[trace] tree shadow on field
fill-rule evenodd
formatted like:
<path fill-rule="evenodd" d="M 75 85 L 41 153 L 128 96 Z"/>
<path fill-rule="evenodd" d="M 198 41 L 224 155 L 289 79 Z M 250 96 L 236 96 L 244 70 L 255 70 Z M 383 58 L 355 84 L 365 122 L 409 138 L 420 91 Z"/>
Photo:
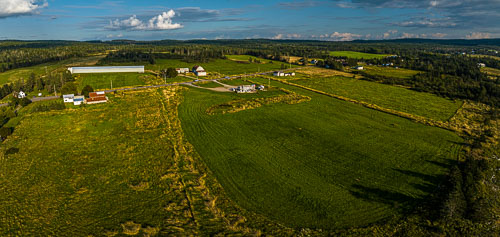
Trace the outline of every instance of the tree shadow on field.
<path fill-rule="evenodd" d="M 445 162 L 442 162 L 434 160 L 425 160 L 425 162 L 430 163 L 434 165 L 439 166 L 446 169 L 450 169 L 458 163 L 456 160 L 442 159 Z"/>
<path fill-rule="evenodd" d="M 388 205 L 395 209 L 402 214 L 406 214 L 412 211 L 414 206 L 419 202 L 423 201 L 423 199 L 414 197 L 404 194 L 397 192 L 376 188 L 366 187 L 358 184 L 354 184 L 350 193 L 357 198 L 372 202 L 376 202 Z"/>
<path fill-rule="evenodd" d="M 417 207 L 430 206 L 436 205 L 434 198 L 430 198 L 432 194 L 438 192 L 443 181 L 446 181 L 446 175 L 430 175 L 408 170 L 394 169 L 393 170 L 410 177 L 417 178 L 412 182 L 408 181 L 408 185 L 416 189 L 426 194 L 422 195 L 417 194 L 413 195 L 403 193 L 396 191 L 386 190 L 378 188 L 368 187 L 357 184 L 354 184 L 350 190 L 351 194 L 357 198 L 372 202 L 376 202 L 391 206 L 401 214 L 408 214 L 414 211 Z"/>

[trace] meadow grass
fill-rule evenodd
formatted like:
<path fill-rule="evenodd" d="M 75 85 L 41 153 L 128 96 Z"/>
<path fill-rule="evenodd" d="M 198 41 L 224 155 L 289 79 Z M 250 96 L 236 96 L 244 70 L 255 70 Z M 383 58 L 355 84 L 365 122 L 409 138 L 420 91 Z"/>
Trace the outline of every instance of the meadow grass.
<path fill-rule="evenodd" d="M 84 86 L 89 85 L 96 89 L 111 89 L 111 80 L 113 88 L 127 87 L 145 85 L 148 77 L 156 77 L 151 74 L 147 73 L 142 74 L 138 73 L 97 73 L 93 74 L 75 74 L 77 79 L 78 86 L 79 92 Z"/>
<path fill-rule="evenodd" d="M 330 56 L 343 57 L 344 57 L 360 59 L 362 58 L 365 59 L 384 58 L 391 55 L 383 54 L 373 54 L 360 52 L 350 51 L 333 51 L 329 52 Z"/>
<path fill-rule="evenodd" d="M 48 73 L 56 71 L 62 71 L 67 70 L 67 67 L 74 66 L 83 66 L 94 65 L 101 56 L 94 56 L 90 57 L 85 57 L 69 59 L 56 62 L 47 63 L 34 66 L 15 69 L 0 73 L 0 85 L 16 81 L 22 78 L 26 81 L 32 73 L 35 73 L 37 76 L 46 75 L 46 71 Z"/>
<path fill-rule="evenodd" d="M 428 93 L 418 92 L 404 88 L 357 79 L 338 76 L 333 77 L 302 79 L 291 81 L 294 83 L 325 92 L 377 105 L 383 107 L 395 110 L 425 117 L 441 121 L 445 121 L 454 115 L 463 102 L 456 100 L 452 100 L 444 98 Z"/>
<path fill-rule="evenodd" d="M 278 64 L 284 63 L 283 62 L 272 60 L 260 58 L 254 56 L 248 55 L 225 55 L 228 59 L 232 60 L 237 61 L 249 62 L 250 57 L 253 60 L 259 60 L 262 64 L 266 63 L 270 63 L 270 62 Z"/>
<path fill-rule="evenodd" d="M 408 79 L 417 74 L 421 73 L 421 71 L 411 70 L 409 69 L 388 67 L 370 66 L 368 66 L 364 65 L 364 72 L 370 75 L 381 76 L 399 78 Z"/>
<path fill-rule="evenodd" d="M 235 113 L 209 115 L 206 111 L 212 106 L 236 100 L 255 98 L 259 94 L 244 94 L 218 93 L 206 90 L 191 88 L 185 92 L 184 101 L 179 108 L 179 115 L 187 137 L 230 197 L 245 209 L 261 214 L 286 225 L 299 228 L 308 227 L 330 229 L 365 225 L 409 212 L 433 192 L 457 156 L 462 140 L 452 132 L 411 122 L 411 121 L 273 81 L 271 84 L 311 97 L 311 101 L 293 105 L 283 104 L 274 104 Z"/>
<path fill-rule="evenodd" d="M 186 67 L 190 69 L 196 65 L 201 65 L 209 73 L 217 73 L 223 75 L 235 75 L 247 73 L 252 73 L 260 71 L 262 72 L 267 71 L 280 70 L 282 62 L 268 63 L 263 64 L 253 63 L 239 63 L 235 61 L 231 60 L 223 59 L 214 59 L 207 63 L 190 63 L 184 62 L 180 60 L 174 59 L 158 59 L 154 65 L 146 65 L 146 69 L 158 71 L 164 69 L 171 67 L 176 68 Z M 293 68 L 297 66 L 292 65 Z"/>
<path fill-rule="evenodd" d="M 481 68 L 481 72 L 485 73 L 492 76 L 499 77 L 500 75 L 500 69 L 493 68 L 487 67 L 483 67 L 485 68 Z"/>
<path fill-rule="evenodd" d="M 201 175 L 198 171 L 194 171 L 190 153 L 185 145 L 176 113 L 180 97 L 176 95 L 175 88 L 119 93 L 107 104 L 89 105 L 81 107 L 72 106 L 64 111 L 29 113 L 31 105 L 23 109 L 23 115 L 17 125 L 14 133 L 0 146 L 0 236 L 99 236 L 136 233 L 142 235 L 155 233 L 161 236 L 170 235 L 194 235 L 218 233 L 224 225 L 217 220 L 205 206 L 210 200 L 202 199 L 202 193 L 207 192 L 204 186 L 196 183 L 197 177 Z M 10 148 L 18 148 L 18 153 L 5 155 L 5 151 Z M 203 227 L 196 224 L 203 223 Z"/>

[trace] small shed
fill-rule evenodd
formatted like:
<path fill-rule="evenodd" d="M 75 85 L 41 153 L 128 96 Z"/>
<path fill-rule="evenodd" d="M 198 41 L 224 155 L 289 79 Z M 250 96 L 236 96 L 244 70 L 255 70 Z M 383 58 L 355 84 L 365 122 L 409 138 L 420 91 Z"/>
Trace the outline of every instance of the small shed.
<path fill-rule="evenodd" d="M 189 68 L 176 68 L 177 73 L 182 74 L 188 73 L 190 71 Z"/>
<path fill-rule="evenodd" d="M 20 98 L 21 99 L 26 97 L 26 93 L 22 91 L 21 91 L 17 94 L 17 98 Z"/>
<path fill-rule="evenodd" d="M 85 96 L 75 96 L 73 100 L 73 104 L 76 105 L 82 105 L 80 104 L 84 103 L 85 98 L 83 97 Z"/>
<path fill-rule="evenodd" d="M 74 101 L 74 96 L 75 98 L 74 94 L 65 94 L 67 95 L 63 95 L 64 104 L 65 103 L 73 103 Z"/>

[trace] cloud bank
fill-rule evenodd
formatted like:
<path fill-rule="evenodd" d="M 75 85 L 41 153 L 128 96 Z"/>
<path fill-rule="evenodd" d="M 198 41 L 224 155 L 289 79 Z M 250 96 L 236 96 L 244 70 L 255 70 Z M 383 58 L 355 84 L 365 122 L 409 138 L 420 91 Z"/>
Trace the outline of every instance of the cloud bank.
<path fill-rule="evenodd" d="M 28 15 L 32 14 L 36 14 L 39 9 L 43 8 L 48 6 L 48 3 L 45 1 L 33 0 L 0 0 L 0 18 L 4 18 L 12 16 Z"/>
<path fill-rule="evenodd" d="M 172 18 L 174 18 L 176 14 L 174 10 L 169 10 L 168 12 L 164 12 L 161 14 L 153 17 L 146 22 L 145 22 L 140 19 L 138 19 L 136 15 L 131 16 L 130 18 L 121 20 L 117 19 L 113 21 L 110 21 L 110 23 L 106 28 L 110 30 L 118 30 L 141 31 L 151 31 L 170 30 L 182 28 L 184 27 L 181 24 L 172 22 Z"/>

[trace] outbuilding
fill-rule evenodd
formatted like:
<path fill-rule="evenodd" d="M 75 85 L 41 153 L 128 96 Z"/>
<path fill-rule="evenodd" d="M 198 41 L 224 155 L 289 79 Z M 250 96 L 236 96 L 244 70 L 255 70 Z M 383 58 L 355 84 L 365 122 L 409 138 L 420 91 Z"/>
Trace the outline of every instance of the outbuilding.
<path fill-rule="evenodd" d="M 25 92 L 21 91 L 17 94 L 17 98 L 21 99 L 26 97 L 26 96 Z"/>
<path fill-rule="evenodd" d="M 144 66 L 103 66 L 101 67 L 69 67 L 68 69 L 72 74 L 83 73 L 128 73 L 132 72 L 139 73 L 145 73 Z"/>
<path fill-rule="evenodd" d="M 176 68 L 177 73 L 182 74 L 188 73 L 190 71 L 189 68 Z"/>
<path fill-rule="evenodd" d="M 84 103 L 85 99 L 84 96 L 75 96 L 73 100 L 73 104 L 76 105 L 82 105 L 80 104 Z"/>
<path fill-rule="evenodd" d="M 65 94 L 67 95 L 63 95 L 64 104 L 65 103 L 73 103 L 74 101 L 74 96 L 75 98 L 74 94 Z"/>

